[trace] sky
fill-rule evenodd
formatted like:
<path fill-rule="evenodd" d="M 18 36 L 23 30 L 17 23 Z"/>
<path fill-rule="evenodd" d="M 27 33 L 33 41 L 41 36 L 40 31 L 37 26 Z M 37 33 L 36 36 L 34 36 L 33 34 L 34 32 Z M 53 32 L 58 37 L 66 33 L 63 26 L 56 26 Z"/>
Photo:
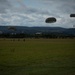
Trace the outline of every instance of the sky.
<path fill-rule="evenodd" d="M 39 26 L 50 27 L 60 27 L 69 28 L 73 28 L 73 25 L 75 25 L 75 18 L 72 17 L 71 19 L 70 14 L 71 14 L 75 13 L 75 0 L 0 0 L 0 26 L 9 26 L 7 25 L 12 26 L 26 26 L 30 27 L 37 26 L 41 27 Z M 55 17 L 57 20 L 57 22 L 53 23 L 45 23 L 46 18 L 48 18 L 49 17 Z"/>

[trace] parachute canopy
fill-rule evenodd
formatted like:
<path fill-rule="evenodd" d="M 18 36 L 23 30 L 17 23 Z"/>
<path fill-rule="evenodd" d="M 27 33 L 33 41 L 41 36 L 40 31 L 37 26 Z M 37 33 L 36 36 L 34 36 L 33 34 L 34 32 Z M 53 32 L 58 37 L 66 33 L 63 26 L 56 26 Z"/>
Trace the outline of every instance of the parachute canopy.
<path fill-rule="evenodd" d="M 48 23 L 52 23 L 56 22 L 56 18 L 52 17 L 50 17 L 46 19 L 45 22 Z"/>
<path fill-rule="evenodd" d="M 70 17 L 75 17 L 75 14 L 70 14 Z"/>

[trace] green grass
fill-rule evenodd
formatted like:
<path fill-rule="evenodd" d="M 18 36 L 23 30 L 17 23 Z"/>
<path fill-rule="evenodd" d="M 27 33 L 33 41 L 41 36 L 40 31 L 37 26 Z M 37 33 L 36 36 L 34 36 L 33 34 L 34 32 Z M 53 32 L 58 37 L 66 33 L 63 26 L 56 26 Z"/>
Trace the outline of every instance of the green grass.
<path fill-rule="evenodd" d="M 0 75 L 75 75 L 75 39 L 26 39 L 26 41 L 22 41 L 24 40 L 22 38 L 19 42 L 16 38 L 15 41 L 11 41 L 11 39 L 0 39 Z"/>

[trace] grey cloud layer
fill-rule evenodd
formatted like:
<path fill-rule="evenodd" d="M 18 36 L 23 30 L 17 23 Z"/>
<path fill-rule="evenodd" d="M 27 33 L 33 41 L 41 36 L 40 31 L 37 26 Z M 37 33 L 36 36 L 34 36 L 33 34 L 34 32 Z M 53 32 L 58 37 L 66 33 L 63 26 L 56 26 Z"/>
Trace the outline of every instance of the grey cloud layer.
<path fill-rule="evenodd" d="M 39 22 L 40 23 L 44 22 L 45 17 L 49 15 L 51 14 L 47 11 L 41 10 L 40 10 L 32 8 L 26 8 L 28 9 L 24 8 L 26 9 L 22 8 L 18 9 L 17 8 L 13 8 L 9 7 L 11 6 L 7 0 L 0 0 L 0 25 L 28 25 L 26 24 L 33 26 L 31 25 L 35 25 L 39 24 L 40 26 Z M 11 8 L 11 9 L 10 10 L 10 8 Z"/>
<path fill-rule="evenodd" d="M 43 2 L 50 6 L 51 10 L 55 10 L 57 12 L 64 13 L 68 13 L 75 12 L 75 0 L 42 0 L 42 2 Z"/>
<path fill-rule="evenodd" d="M 75 11 L 75 0 L 42 0 L 43 3 L 46 7 L 46 9 L 44 10 L 35 9 L 30 7 L 31 8 L 24 8 L 26 9 L 22 8 L 11 8 L 11 7 L 10 3 L 6 0 L 0 0 L 0 24 L 3 25 L 23 25 L 27 26 L 25 25 L 30 26 L 53 26 L 68 27 L 73 27 L 71 26 L 75 24 L 75 19 L 70 19 L 70 16 L 69 18 L 70 13 L 74 13 Z M 51 17 L 49 16 L 53 16 L 57 18 L 57 22 L 53 24 L 47 24 L 46 25 L 45 20 L 47 17 Z M 5 12 L 6 12 L 5 14 L 1 14 Z"/>
<path fill-rule="evenodd" d="M 23 25 L 36 26 L 38 23 L 40 26 L 40 22 L 42 24 L 43 23 L 44 25 L 45 18 L 46 18 L 49 16 L 45 11 L 44 14 L 43 13 L 42 15 L 43 11 L 42 12 L 38 12 L 37 14 L 37 12 L 33 13 L 29 14 L 31 13 L 20 12 L 16 12 L 9 10 L 8 9 L 7 13 L 3 14 L 0 14 L 0 25 Z M 31 10 L 30 12 L 32 12 Z"/>
<path fill-rule="evenodd" d="M 9 8 L 11 6 L 9 2 L 6 0 L 0 0 L 0 13 L 5 13 L 5 10 Z"/>

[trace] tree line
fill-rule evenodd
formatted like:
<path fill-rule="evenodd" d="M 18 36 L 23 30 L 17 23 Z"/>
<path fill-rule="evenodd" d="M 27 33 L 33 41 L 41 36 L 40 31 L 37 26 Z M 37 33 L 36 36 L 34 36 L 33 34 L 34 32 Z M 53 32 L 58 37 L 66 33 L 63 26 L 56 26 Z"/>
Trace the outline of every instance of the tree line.
<path fill-rule="evenodd" d="M 20 33 L 16 34 L 10 33 L 3 33 L 5 34 L 0 34 L 0 38 L 75 38 L 75 35 L 71 34 L 66 34 L 60 33 L 62 34 L 58 33 L 46 33 L 34 34 L 30 34 Z"/>

